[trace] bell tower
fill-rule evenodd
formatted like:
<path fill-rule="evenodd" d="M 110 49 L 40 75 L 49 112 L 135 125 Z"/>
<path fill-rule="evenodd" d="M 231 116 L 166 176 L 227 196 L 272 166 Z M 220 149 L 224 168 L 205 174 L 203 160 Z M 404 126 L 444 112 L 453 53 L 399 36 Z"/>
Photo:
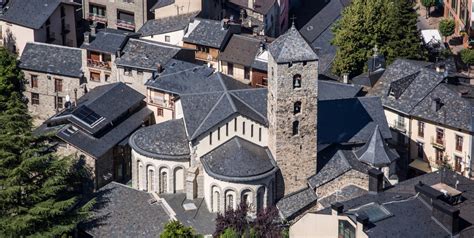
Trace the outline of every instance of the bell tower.
<path fill-rule="evenodd" d="M 269 45 L 268 76 L 267 117 L 269 121 L 269 134 L 268 145 L 280 169 L 281 173 L 277 181 L 278 198 L 306 187 L 308 178 L 316 173 L 317 157 L 317 117 L 318 83 L 318 57 L 311 47 L 293 25 L 289 30 Z"/>

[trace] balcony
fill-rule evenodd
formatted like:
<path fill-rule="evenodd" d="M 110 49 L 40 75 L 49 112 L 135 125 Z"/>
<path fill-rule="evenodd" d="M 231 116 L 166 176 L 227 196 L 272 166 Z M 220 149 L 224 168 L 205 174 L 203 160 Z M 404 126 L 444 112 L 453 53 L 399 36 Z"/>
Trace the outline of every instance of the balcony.
<path fill-rule="evenodd" d="M 442 138 L 434 137 L 432 135 L 431 139 L 431 143 L 433 146 L 434 147 L 440 149 L 445 149 L 445 140 L 443 136 Z"/>
<path fill-rule="evenodd" d="M 122 0 L 123 3 L 134 4 L 135 2 L 135 0 Z"/>
<path fill-rule="evenodd" d="M 390 128 L 391 126 L 392 128 L 404 133 L 406 132 L 406 126 L 404 121 L 400 120 L 396 120 L 398 119 L 394 120 L 392 124 L 390 124 Z"/>
<path fill-rule="evenodd" d="M 173 102 L 167 100 L 162 97 L 155 97 L 151 96 L 149 100 L 149 103 L 153 105 L 165 108 L 172 108 L 173 106 Z"/>
<path fill-rule="evenodd" d="M 89 67 L 101 69 L 107 70 L 111 70 L 111 62 L 106 62 L 93 60 L 91 59 L 87 59 L 87 66 Z"/>
<path fill-rule="evenodd" d="M 135 30 L 135 26 L 134 22 L 127 21 L 125 20 L 117 19 L 117 22 L 116 23 L 118 28 L 122 28 L 128 30 L 134 31 Z"/>
<path fill-rule="evenodd" d="M 101 23 L 105 24 L 107 23 L 107 19 L 106 16 L 93 13 L 89 13 L 89 17 L 88 19 L 92 21 Z"/>

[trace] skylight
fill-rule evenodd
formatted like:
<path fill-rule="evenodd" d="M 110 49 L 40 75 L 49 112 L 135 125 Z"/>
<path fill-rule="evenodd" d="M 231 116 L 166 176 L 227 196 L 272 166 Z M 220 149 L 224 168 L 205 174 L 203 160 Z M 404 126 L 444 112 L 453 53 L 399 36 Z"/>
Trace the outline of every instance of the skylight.
<path fill-rule="evenodd" d="M 370 203 L 361 206 L 357 208 L 350 210 L 346 213 L 356 215 L 362 215 L 360 214 L 366 215 L 369 219 L 370 222 L 374 223 L 392 216 L 392 215 L 384 206 L 377 203 Z"/>

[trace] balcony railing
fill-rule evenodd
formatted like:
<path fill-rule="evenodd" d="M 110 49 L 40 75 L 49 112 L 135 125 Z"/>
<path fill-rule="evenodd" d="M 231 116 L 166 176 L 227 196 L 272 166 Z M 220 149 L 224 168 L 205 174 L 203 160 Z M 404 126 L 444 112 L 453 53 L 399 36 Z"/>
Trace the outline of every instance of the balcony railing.
<path fill-rule="evenodd" d="M 93 13 L 89 13 L 89 20 L 96 22 L 104 23 L 105 24 L 107 23 L 107 19 L 106 16 L 101 15 Z"/>
<path fill-rule="evenodd" d="M 135 3 L 135 0 L 122 0 L 123 3 L 127 3 L 131 4 Z"/>
<path fill-rule="evenodd" d="M 443 136 L 443 138 L 433 137 L 432 135 L 431 140 L 431 144 L 435 147 L 440 149 L 444 149 L 445 147 L 445 140 Z"/>
<path fill-rule="evenodd" d="M 96 61 L 97 60 L 88 59 L 87 62 L 88 67 L 98 68 L 101 69 L 110 70 L 111 68 L 111 66 L 110 62 Z"/>
<path fill-rule="evenodd" d="M 167 108 L 172 108 L 173 106 L 173 102 L 165 99 L 162 97 L 152 97 L 149 99 L 149 103 L 152 104 L 162 107 Z"/>
<path fill-rule="evenodd" d="M 390 126 L 393 128 L 402 132 L 406 132 L 406 126 L 404 121 L 400 120 L 396 120 L 398 119 L 394 120 L 392 124 Z"/>
<path fill-rule="evenodd" d="M 123 28 L 129 30 L 133 30 L 135 29 L 135 25 L 134 22 L 127 21 L 125 20 L 117 19 L 117 27 Z"/>

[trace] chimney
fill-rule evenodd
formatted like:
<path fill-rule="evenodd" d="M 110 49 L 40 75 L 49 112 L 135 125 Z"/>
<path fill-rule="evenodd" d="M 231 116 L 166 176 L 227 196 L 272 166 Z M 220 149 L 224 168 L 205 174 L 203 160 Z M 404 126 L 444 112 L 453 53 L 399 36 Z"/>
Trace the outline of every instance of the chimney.
<path fill-rule="evenodd" d="M 369 193 L 378 193 L 383 191 L 383 174 L 380 170 L 373 168 L 368 171 L 369 179 Z"/>
<path fill-rule="evenodd" d="M 90 27 L 90 32 L 91 36 L 95 37 L 96 35 L 96 23 L 93 23 Z"/>
<path fill-rule="evenodd" d="M 419 183 L 415 185 L 415 192 L 420 194 L 420 198 L 421 198 L 426 202 L 431 205 L 432 205 L 433 201 L 437 200 L 443 197 L 443 194 L 439 191 L 431 187 L 424 184 L 420 181 Z"/>
<path fill-rule="evenodd" d="M 442 106 L 441 99 L 439 98 L 433 98 L 432 101 L 431 107 L 434 112 L 438 112 L 436 111 L 440 110 L 441 106 Z"/>
<path fill-rule="evenodd" d="M 91 37 L 89 32 L 85 32 L 84 35 L 84 42 L 85 44 L 89 44 L 90 42 L 90 37 Z"/>
<path fill-rule="evenodd" d="M 460 210 L 440 200 L 434 200 L 432 206 L 433 206 L 432 213 L 432 217 L 435 219 L 445 227 L 451 234 L 452 235 L 459 233 L 460 227 L 460 220 L 459 213 L 460 215 Z"/>
<path fill-rule="evenodd" d="M 344 205 L 338 202 L 337 202 L 331 205 L 332 216 L 333 215 L 340 215 L 342 214 L 344 209 Z"/>
<path fill-rule="evenodd" d="M 254 9 L 254 6 L 255 0 L 248 0 L 248 8 L 250 9 Z"/>
<path fill-rule="evenodd" d="M 349 84 L 349 74 L 347 73 L 343 73 L 342 77 L 343 79 L 343 83 L 345 84 Z"/>
<path fill-rule="evenodd" d="M 363 231 L 365 227 L 369 224 L 369 218 L 364 214 L 358 214 L 356 218 L 357 226 L 356 230 L 357 228 L 356 234 L 364 234 Z"/>

